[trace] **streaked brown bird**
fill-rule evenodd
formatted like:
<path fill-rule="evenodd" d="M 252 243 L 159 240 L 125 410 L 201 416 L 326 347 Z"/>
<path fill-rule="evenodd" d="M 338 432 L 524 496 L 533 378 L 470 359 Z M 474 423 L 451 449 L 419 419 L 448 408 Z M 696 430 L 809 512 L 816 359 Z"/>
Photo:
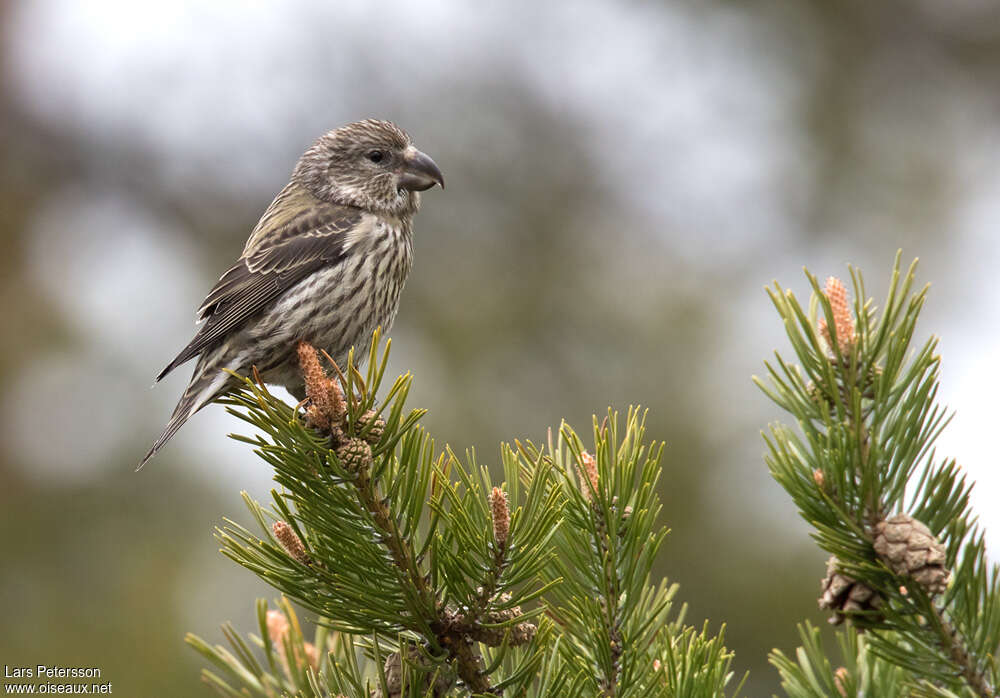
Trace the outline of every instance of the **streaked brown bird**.
<path fill-rule="evenodd" d="M 188 360 L 198 357 L 192 378 L 166 426 L 140 464 L 140 468 L 200 409 L 236 385 L 225 369 L 245 374 L 255 365 L 265 382 L 284 386 L 299 400 L 306 396 L 295 358 L 295 346 L 300 339 L 325 350 L 342 366 L 352 345 L 363 356 L 376 326 L 388 329 L 396 316 L 401 291 L 412 264 L 412 220 L 420 205 L 420 192 L 445 182 L 436 162 L 413 146 L 408 135 L 391 122 L 370 119 L 347 125 L 324 134 L 300 157 L 290 180 L 262 215 L 237 262 L 222 275 L 198 310 L 198 321 L 203 323 L 189 344 L 158 374 L 157 381 Z"/>

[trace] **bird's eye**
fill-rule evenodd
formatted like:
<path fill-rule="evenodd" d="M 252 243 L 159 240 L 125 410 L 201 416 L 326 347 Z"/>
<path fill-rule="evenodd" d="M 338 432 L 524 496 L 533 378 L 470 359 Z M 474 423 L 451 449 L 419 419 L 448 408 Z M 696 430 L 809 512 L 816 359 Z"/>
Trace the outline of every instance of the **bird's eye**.
<path fill-rule="evenodd" d="M 372 162 L 376 164 L 382 162 L 385 156 L 384 152 L 380 150 L 372 150 L 367 153 L 367 158 Z"/>

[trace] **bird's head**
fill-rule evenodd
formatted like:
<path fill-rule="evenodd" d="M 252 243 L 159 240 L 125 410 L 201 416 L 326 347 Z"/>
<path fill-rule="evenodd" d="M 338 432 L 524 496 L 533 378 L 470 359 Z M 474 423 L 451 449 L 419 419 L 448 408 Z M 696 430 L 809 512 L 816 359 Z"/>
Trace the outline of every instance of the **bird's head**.
<path fill-rule="evenodd" d="M 443 175 L 432 159 L 415 148 L 404 131 L 391 122 L 369 119 L 344 126 L 324 134 L 303 154 L 292 175 L 323 200 L 394 216 L 404 216 L 414 213 L 419 206 L 419 192 L 438 184 L 444 186 Z"/>

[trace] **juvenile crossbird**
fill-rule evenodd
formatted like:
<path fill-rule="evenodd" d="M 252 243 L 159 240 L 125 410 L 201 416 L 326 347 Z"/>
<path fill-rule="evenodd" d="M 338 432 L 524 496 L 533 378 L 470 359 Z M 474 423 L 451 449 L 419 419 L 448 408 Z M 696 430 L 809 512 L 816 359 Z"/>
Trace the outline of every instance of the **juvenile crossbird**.
<path fill-rule="evenodd" d="M 157 382 L 185 361 L 198 357 L 192 378 L 166 426 L 140 464 L 140 468 L 200 409 L 236 385 L 227 370 L 245 374 L 255 365 L 264 381 L 286 387 L 297 399 L 304 399 L 305 391 L 295 358 L 296 343 L 302 340 L 325 350 L 342 366 L 352 345 L 363 355 L 377 326 L 389 329 L 397 312 L 400 294 L 412 264 L 412 218 L 420 206 L 419 192 L 444 183 L 443 175 L 432 159 L 414 147 L 408 135 L 393 123 L 366 119 L 323 134 L 301 157 L 292 172 L 291 179 L 262 215 L 237 262 L 222 275 L 198 310 L 199 329 L 192 340 L 157 376 Z"/>

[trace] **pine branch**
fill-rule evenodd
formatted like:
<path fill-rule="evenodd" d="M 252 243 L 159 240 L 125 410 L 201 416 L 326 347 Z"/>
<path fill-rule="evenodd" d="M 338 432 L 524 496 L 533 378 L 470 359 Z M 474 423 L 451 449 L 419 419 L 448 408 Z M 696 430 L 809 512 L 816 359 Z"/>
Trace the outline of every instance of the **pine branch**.
<path fill-rule="evenodd" d="M 617 698 L 684 695 L 722 697 L 733 676 L 729 669 L 730 656 L 719 639 L 683 626 L 680 619 L 668 621 L 677 585 L 651 584 L 650 575 L 653 562 L 667 531 L 656 523 L 661 507 L 655 488 L 661 475 L 660 460 L 662 445 L 644 443 L 644 412 L 631 408 L 623 421 L 612 411 L 600 424 L 595 418 L 593 451 L 588 450 L 570 426 L 564 424 L 555 443 L 551 435 L 545 452 L 528 443 L 519 446 L 527 463 L 550 463 L 560 473 L 561 481 L 553 484 L 565 499 L 565 520 L 555 540 L 559 555 L 548 568 L 549 577 L 563 582 L 552 590 L 548 611 L 564 634 L 563 659 L 580 683 L 576 695 L 613 696 Z"/>
<path fill-rule="evenodd" d="M 551 486 L 552 468 L 540 467 L 521 485 L 520 477 L 525 465 L 511 448 L 502 451 L 507 484 L 493 488 L 487 469 L 464 464 L 451 453 L 434 460 L 434 445 L 416 425 L 421 411 L 403 412 L 410 376 L 399 377 L 377 409 L 374 398 L 385 371 L 386 354 L 378 355 L 378 337 L 374 338 L 366 377 L 355 368 L 352 356 L 346 369 L 330 379 L 312 348 L 301 344 L 299 351 L 308 398 L 301 413 L 276 400 L 259 381 L 243 379 L 243 389 L 226 399 L 233 412 L 264 434 L 252 439 L 243 436 L 272 467 L 282 490 L 272 492 L 272 512 L 245 496 L 247 505 L 265 536 L 260 537 L 231 521 L 218 533 L 223 552 L 322 618 L 322 624 L 336 631 L 372 638 L 366 646 L 374 659 L 384 658 L 378 690 L 390 696 L 412 668 L 419 685 L 436 692 L 449 690 L 457 677 L 466 690 L 479 695 L 498 694 L 506 687 L 524 687 L 541 664 L 550 632 L 532 622 L 545 608 L 521 609 L 552 586 L 537 579 L 552 555 L 548 543 L 559 526 L 562 498 Z M 507 672 L 496 685 L 490 676 L 500 670 Z"/>
<path fill-rule="evenodd" d="M 205 676 L 224 695 L 276 695 L 294 689 L 304 696 L 351 695 L 378 698 L 463 691 L 479 696 L 508 694 L 536 698 L 567 695 L 638 696 L 722 696 L 732 678 L 730 654 L 716 637 L 668 618 L 676 586 L 650 583 L 650 569 L 667 530 L 657 526 L 661 446 L 644 444 L 641 412 L 631 409 L 621 428 L 616 413 L 595 428 L 594 457 L 566 425 L 545 453 L 528 444 L 501 448 L 504 482 L 498 487 L 470 451 L 464 462 L 449 450 L 435 460 L 432 443 L 415 424 L 420 412 L 402 413 L 409 377 L 397 380 L 378 417 L 371 396 L 384 366 L 373 353 L 365 381 L 350 365 L 336 385 L 312 365 L 311 399 L 301 417 L 252 380 L 229 401 L 238 414 L 265 434 L 248 440 L 274 468 L 283 492 L 273 492 L 273 512 L 244 496 L 263 538 L 230 521 L 219 534 L 224 552 L 315 613 L 330 638 L 362 638 L 328 648 L 327 659 L 304 668 L 299 661 L 283 664 L 274 657 L 307 657 L 310 652 L 288 605 L 283 640 L 262 643 L 268 661 L 261 664 L 230 629 L 226 634 L 237 653 L 191 640 L 225 674 Z"/>
<path fill-rule="evenodd" d="M 813 291 L 808 315 L 792 294 L 777 287 L 768 290 L 801 365 L 793 366 L 776 354 L 776 365 L 767 364 L 770 386 L 754 378 L 766 394 L 795 417 L 804 438 L 778 424 L 767 438 L 771 474 L 789 492 L 804 518 L 815 527 L 817 544 L 833 554 L 820 605 L 834 610 L 833 622 L 849 621 L 873 632 L 867 645 L 872 652 L 913 674 L 912 682 L 972 690 L 977 696 L 993 696 L 998 675 L 994 657 L 1000 640 L 1000 612 L 996 568 L 987 568 L 982 540 L 969 507 L 969 488 L 953 461 L 935 462 L 932 444 L 950 418 L 935 402 L 939 364 L 934 337 L 914 352 L 910 347 L 927 288 L 912 293 L 915 264 L 901 276 L 898 255 L 882 317 L 866 297 L 861 274 L 851 271 L 856 303 L 849 305 L 845 286 L 831 277 L 823 290 L 814 276 L 806 273 Z"/>
<path fill-rule="evenodd" d="M 933 623 L 941 640 L 942 647 L 949 657 L 960 669 L 963 677 L 975 694 L 984 698 L 991 698 L 995 695 L 993 689 L 989 684 L 985 672 L 981 669 L 958 631 L 948 620 L 941 609 L 934 608 Z"/>
<path fill-rule="evenodd" d="M 837 632 L 837 642 L 842 663 L 838 666 L 833 662 L 831 653 L 824 648 L 818 628 L 808 623 L 798 627 L 802 645 L 792 659 L 778 650 L 772 652 L 768 660 L 778 669 L 785 693 L 794 698 L 828 698 L 836 696 L 896 696 L 910 695 L 915 686 L 909 683 L 906 672 L 872 652 L 864 634 Z"/>

